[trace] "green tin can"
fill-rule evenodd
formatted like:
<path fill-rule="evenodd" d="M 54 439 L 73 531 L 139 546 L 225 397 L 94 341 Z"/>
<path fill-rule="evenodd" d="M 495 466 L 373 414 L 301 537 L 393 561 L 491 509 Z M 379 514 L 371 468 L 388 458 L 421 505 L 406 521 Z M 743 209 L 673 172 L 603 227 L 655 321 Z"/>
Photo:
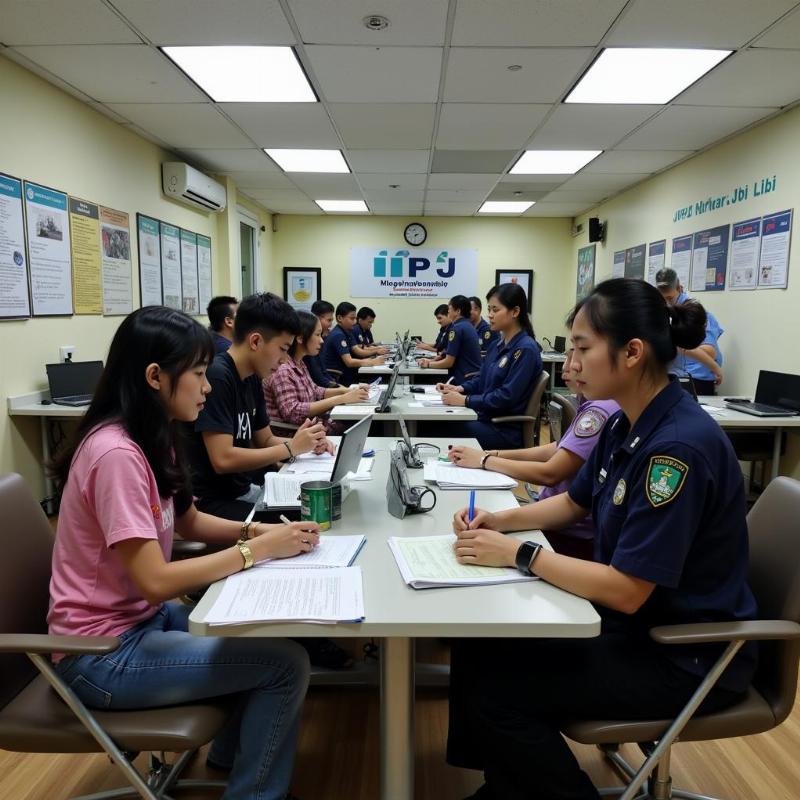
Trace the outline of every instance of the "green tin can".
<path fill-rule="evenodd" d="M 301 520 L 305 521 L 310 520 L 318 523 L 321 531 L 330 530 L 332 522 L 332 493 L 333 485 L 330 481 L 318 481 L 303 482 L 300 487 L 301 515 Z"/>

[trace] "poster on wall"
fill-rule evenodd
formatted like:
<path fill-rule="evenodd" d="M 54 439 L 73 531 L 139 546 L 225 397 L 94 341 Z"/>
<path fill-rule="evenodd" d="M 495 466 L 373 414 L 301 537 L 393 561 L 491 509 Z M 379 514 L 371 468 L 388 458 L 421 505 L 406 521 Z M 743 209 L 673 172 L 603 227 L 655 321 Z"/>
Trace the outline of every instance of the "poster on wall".
<path fill-rule="evenodd" d="M 74 197 L 69 197 L 69 217 L 71 237 L 72 275 L 73 305 L 75 314 L 101 314 L 103 310 L 102 295 L 102 275 L 99 209 L 97 205 Z"/>
<path fill-rule="evenodd" d="M 789 263 L 790 244 L 793 210 L 787 210 L 775 214 L 764 216 L 762 220 L 762 230 L 761 247 L 758 268 L 758 288 L 787 288 Z"/>
<path fill-rule="evenodd" d="M 730 275 L 728 288 L 732 290 L 750 290 L 756 288 L 757 280 L 758 261 L 761 237 L 761 218 L 756 218 L 732 224 L 731 253 Z"/>
<path fill-rule="evenodd" d="M 192 315 L 199 315 L 199 297 L 197 263 L 197 243 L 196 234 L 181 228 L 180 233 L 180 250 L 183 311 Z"/>
<path fill-rule="evenodd" d="M 691 280 L 690 285 L 691 291 L 721 291 L 725 289 L 727 269 L 730 225 L 724 225 L 712 229 L 696 232 L 694 237 Z"/>
<path fill-rule="evenodd" d="M 673 238 L 672 243 L 672 256 L 671 267 L 677 274 L 680 283 L 685 291 L 689 285 L 692 257 L 692 244 L 693 238 L 691 234 L 689 235 Z"/>
<path fill-rule="evenodd" d="M 70 237 L 67 213 L 67 194 L 25 180 L 24 184 L 31 291 L 33 311 L 34 316 L 73 314 L 71 272 Z"/>
<path fill-rule="evenodd" d="M 516 269 L 497 269 L 495 272 L 495 278 L 494 285 L 500 285 L 506 283 L 518 284 L 524 291 L 527 301 L 528 314 L 532 314 L 532 306 L 534 287 L 534 269 L 528 269 L 518 270 Z"/>
<path fill-rule="evenodd" d="M 612 278 L 620 278 L 625 276 L 625 250 L 613 252 L 612 274 Z"/>
<path fill-rule="evenodd" d="M 179 228 L 162 222 L 160 226 L 160 243 L 163 304 L 170 308 L 182 310 L 182 296 Z"/>
<path fill-rule="evenodd" d="M 30 304 L 28 290 L 28 271 L 25 244 L 24 222 L 22 196 L 22 184 L 19 179 L 0 173 L 0 319 L 24 318 L 30 316 Z"/>
<path fill-rule="evenodd" d="M 162 285 L 159 228 L 159 221 L 137 213 L 137 228 L 139 267 L 140 306 L 162 305 Z"/>
<path fill-rule="evenodd" d="M 660 240 L 649 244 L 647 264 L 647 282 L 655 286 L 656 283 L 655 278 L 657 272 L 665 267 L 666 240 Z"/>
<path fill-rule="evenodd" d="M 596 244 L 593 244 L 579 249 L 578 254 L 576 293 L 576 302 L 578 302 L 586 297 L 594 287 Z"/>
<path fill-rule="evenodd" d="M 129 214 L 105 207 L 100 207 L 101 240 L 103 271 L 103 313 L 108 316 L 129 314 L 133 310 L 132 289 L 132 269 Z"/>
<path fill-rule="evenodd" d="M 197 233 L 198 290 L 199 298 L 199 309 L 197 313 L 203 313 L 207 307 L 212 297 L 212 271 L 211 238 Z"/>
<path fill-rule="evenodd" d="M 624 276 L 628 278 L 643 280 L 645 276 L 646 244 L 644 244 L 625 249 Z"/>
<path fill-rule="evenodd" d="M 478 287 L 478 266 L 477 249 L 435 249 L 415 248 L 411 251 L 404 249 L 398 249 L 375 247 L 351 247 L 351 288 L 350 293 L 352 297 L 391 297 L 450 298 L 456 294 L 475 295 Z"/>
<path fill-rule="evenodd" d="M 291 306 L 297 310 L 303 310 L 310 311 L 313 304 L 318 300 L 322 299 L 321 291 L 321 267 L 283 267 L 283 296 Z"/>

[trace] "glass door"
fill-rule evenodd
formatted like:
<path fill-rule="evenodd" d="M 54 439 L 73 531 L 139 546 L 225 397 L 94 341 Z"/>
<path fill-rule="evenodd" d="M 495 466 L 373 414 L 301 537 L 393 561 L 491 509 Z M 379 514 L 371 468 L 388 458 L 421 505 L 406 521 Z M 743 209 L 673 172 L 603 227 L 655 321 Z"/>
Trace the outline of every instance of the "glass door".
<path fill-rule="evenodd" d="M 248 222 L 240 219 L 240 252 L 241 274 L 241 298 L 253 294 L 256 290 L 256 281 L 255 277 L 256 269 L 255 247 L 256 239 L 256 230 L 254 226 Z"/>

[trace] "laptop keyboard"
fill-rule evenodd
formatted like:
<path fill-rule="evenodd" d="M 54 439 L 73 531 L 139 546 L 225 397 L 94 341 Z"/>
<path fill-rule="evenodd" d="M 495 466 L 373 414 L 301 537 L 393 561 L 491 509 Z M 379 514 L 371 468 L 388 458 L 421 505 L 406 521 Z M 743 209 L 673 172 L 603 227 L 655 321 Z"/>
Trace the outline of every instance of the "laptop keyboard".
<path fill-rule="evenodd" d="M 787 409 L 782 407 L 759 403 L 752 401 L 740 401 L 734 404 L 735 405 L 745 406 L 763 414 L 786 413 L 791 413 L 791 409 Z"/>
<path fill-rule="evenodd" d="M 85 394 L 83 395 L 77 395 L 54 398 L 54 402 L 69 405 L 88 405 L 92 399 L 92 394 Z"/>

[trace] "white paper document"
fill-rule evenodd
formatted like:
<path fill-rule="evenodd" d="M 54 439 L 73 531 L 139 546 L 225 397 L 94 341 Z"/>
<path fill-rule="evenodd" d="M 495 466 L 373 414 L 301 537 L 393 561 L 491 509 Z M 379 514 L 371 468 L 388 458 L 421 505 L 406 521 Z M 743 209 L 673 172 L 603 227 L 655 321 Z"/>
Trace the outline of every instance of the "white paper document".
<path fill-rule="evenodd" d="M 282 470 L 281 475 L 290 474 L 307 476 L 303 480 L 309 479 L 308 475 L 319 476 L 319 479 L 330 479 L 335 463 L 335 458 L 331 456 L 330 460 L 298 460 L 291 464 L 285 466 Z M 361 458 L 357 472 L 350 474 L 351 480 L 370 480 L 372 468 L 374 463 L 374 458 Z"/>
<path fill-rule="evenodd" d="M 289 558 L 265 560 L 256 564 L 254 568 L 282 569 L 287 568 L 328 568 L 347 567 L 352 565 L 366 541 L 365 535 L 333 535 L 329 533 L 325 533 L 320 536 L 320 540 L 313 550 Z"/>
<path fill-rule="evenodd" d="M 283 473 L 270 472 L 265 474 L 264 495 L 264 504 L 269 508 L 279 507 L 300 508 L 300 501 L 299 496 L 301 483 L 311 479 L 307 476 L 300 477 Z M 325 480 L 324 475 L 320 479 Z"/>
<path fill-rule="evenodd" d="M 359 566 L 328 569 L 252 569 L 227 577 L 219 595 L 203 621 L 210 625 L 243 624 L 258 622 L 315 622 L 319 623 L 358 622 L 364 620 L 364 610 L 362 576 Z"/>
<path fill-rule="evenodd" d="M 506 583 L 525 582 L 538 579 L 533 576 L 526 576 L 513 568 L 486 567 L 460 564 L 456 559 L 454 545 L 457 537 L 453 534 L 419 537 L 390 537 L 388 543 L 403 578 L 408 585 L 418 589 L 451 586 L 486 585 Z"/>
<path fill-rule="evenodd" d="M 518 480 L 496 472 L 460 467 L 448 462 L 442 462 L 437 459 L 430 459 L 424 466 L 424 480 L 436 482 L 443 489 L 510 489 L 516 487 Z"/>

